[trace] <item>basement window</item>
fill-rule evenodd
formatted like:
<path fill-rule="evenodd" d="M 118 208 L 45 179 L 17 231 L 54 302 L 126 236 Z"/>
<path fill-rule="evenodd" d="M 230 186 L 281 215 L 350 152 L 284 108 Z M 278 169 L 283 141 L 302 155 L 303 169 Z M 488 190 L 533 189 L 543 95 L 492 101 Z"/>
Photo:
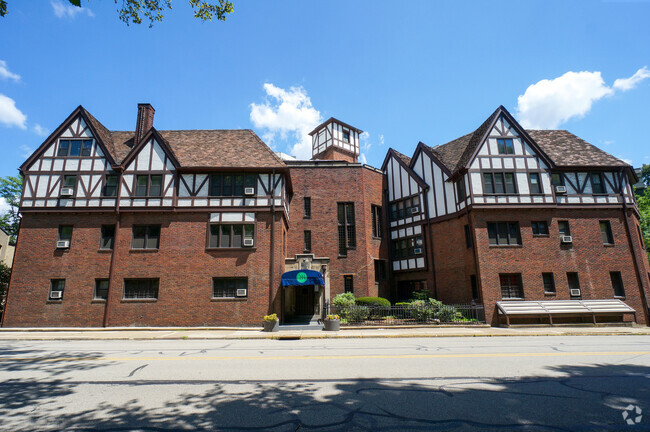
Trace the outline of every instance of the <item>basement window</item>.
<path fill-rule="evenodd" d="M 159 279 L 152 279 L 125 279 L 124 284 L 124 288 L 123 299 L 128 300 L 158 300 Z"/>

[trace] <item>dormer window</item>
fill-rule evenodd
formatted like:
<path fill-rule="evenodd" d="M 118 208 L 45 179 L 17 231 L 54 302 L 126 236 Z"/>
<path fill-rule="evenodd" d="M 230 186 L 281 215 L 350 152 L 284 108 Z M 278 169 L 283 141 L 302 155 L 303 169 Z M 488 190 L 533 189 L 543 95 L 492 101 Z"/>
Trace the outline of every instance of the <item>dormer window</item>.
<path fill-rule="evenodd" d="M 92 140 L 60 140 L 59 145 L 57 156 L 61 157 L 90 156 L 92 147 Z"/>
<path fill-rule="evenodd" d="M 497 139 L 498 153 L 504 155 L 514 154 L 514 147 L 513 140 L 511 139 Z"/>
<path fill-rule="evenodd" d="M 344 129 L 343 132 L 343 141 L 349 143 L 350 141 L 350 131 Z"/>

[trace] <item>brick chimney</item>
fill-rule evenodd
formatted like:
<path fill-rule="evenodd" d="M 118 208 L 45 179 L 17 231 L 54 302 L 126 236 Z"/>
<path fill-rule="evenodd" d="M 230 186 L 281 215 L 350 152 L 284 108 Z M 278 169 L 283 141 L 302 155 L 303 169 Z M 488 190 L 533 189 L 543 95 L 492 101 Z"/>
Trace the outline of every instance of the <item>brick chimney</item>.
<path fill-rule="evenodd" d="M 155 111 L 151 104 L 145 103 L 139 103 L 138 106 L 137 122 L 136 125 L 134 144 L 137 145 L 144 136 L 153 126 L 153 122 Z"/>

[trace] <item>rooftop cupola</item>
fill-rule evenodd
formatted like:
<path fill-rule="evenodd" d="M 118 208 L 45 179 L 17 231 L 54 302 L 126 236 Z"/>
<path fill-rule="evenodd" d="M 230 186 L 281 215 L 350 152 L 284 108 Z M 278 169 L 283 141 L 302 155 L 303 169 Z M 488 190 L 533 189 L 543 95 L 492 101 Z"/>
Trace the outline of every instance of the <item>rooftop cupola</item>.
<path fill-rule="evenodd" d="M 360 145 L 359 141 L 360 135 L 363 131 L 357 128 L 336 119 L 332 117 L 318 126 L 309 134 L 312 138 L 312 160 L 337 160 L 351 162 L 357 162 L 360 151 Z"/>

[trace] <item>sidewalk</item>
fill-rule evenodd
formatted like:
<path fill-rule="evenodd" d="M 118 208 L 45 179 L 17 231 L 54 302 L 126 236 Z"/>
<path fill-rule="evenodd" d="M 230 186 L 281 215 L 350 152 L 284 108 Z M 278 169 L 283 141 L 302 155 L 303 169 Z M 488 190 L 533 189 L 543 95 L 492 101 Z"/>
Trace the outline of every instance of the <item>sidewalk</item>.
<path fill-rule="evenodd" d="M 409 338 L 432 337 L 494 337 L 517 336 L 561 336 L 574 335 L 578 336 L 595 335 L 650 335 L 650 328 L 645 326 L 623 327 L 535 327 L 499 328 L 484 326 L 460 327 L 438 327 L 390 328 L 361 328 L 347 329 L 336 332 L 327 332 L 320 330 L 283 330 L 273 333 L 266 333 L 257 328 L 114 328 L 55 329 L 31 328 L 20 329 L 0 328 L 0 341 L 21 340 L 176 340 L 180 339 L 209 340 L 277 339 L 282 340 L 340 338 Z"/>

